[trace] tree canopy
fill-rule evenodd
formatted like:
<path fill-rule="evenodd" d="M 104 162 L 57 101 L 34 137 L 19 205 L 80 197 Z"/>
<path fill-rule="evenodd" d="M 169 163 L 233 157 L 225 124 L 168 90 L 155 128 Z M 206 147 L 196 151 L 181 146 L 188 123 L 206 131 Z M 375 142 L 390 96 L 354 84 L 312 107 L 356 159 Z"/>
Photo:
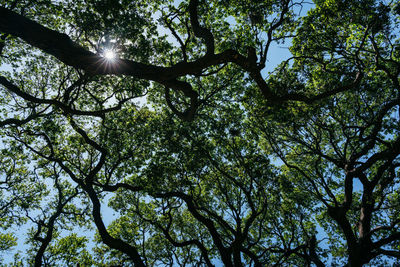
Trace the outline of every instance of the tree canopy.
<path fill-rule="evenodd" d="M 73 0 L 56 1 L 0 0 L 0 229 L 0 256 L 15 254 L 5 265 L 21 266 L 327 266 L 395 265 L 400 263 L 400 5 L 397 1 L 359 0 L 316 0 L 312 3 L 302 0 L 189 0 L 185 1 Z M 288 46 L 290 57 L 281 59 L 281 63 L 267 71 L 276 46 Z"/>

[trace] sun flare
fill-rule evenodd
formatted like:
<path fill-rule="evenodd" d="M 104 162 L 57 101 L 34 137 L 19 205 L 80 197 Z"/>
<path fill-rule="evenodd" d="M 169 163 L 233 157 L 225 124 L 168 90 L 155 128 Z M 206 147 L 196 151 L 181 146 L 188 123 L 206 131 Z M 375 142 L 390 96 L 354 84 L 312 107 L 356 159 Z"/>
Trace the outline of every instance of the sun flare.
<path fill-rule="evenodd" d="M 116 58 L 116 55 L 114 51 L 110 50 L 106 50 L 104 53 L 104 57 L 109 60 L 112 60 Z"/>

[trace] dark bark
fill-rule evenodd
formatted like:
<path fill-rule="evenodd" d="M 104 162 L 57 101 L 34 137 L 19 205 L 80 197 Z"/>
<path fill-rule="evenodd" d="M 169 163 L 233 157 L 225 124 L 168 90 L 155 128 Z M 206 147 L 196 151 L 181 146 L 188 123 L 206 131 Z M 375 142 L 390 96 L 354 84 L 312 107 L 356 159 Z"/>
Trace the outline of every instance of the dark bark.
<path fill-rule="evenodd" d="M 192 120 L 198 107 L 197 100 L 197 94 L 189 83 L 177 80 L 187 75 L 197 75 L 206 69 L 210 67 L 228 63 L 234 63 L 239 66 L 253 78 L 263 95 L 271 104 L 277 104 L 290 100 L 311 103 L 335 94 L 357 87 L 362 77 L 361 73 L 356 74 L 353 82 L 339 86 L 314 96 L 307 96 L 296 93 L 273 92 L 260 73 L 265 63 L 257 63 L 257 56 L 254 48 L 250 47 L 246 56 L 242 55 L 235 50 L 229 49 L 214 55 L 214 38 L 210 30 L 200 25 L 197 12 L 198 0 L 192 0 L 189 5 L 189 10 L 192 29 L 196 37 L 203 39 L 207 48 L 207 53 L 193 62 L 182 61 L 169 67 L 164 67 L 118 58 L 110 62 L 100 55 L 91 52 L 71 40 L 69 36 L 50 29 L 35 22 L 4 7 L 0 7 L 0 31 L 20 38 L 29 44 L 55 57 L 67 65 L 84 70 L 91 75 L 105 75 L 109 74 L 120 75 L 125 75 L 157 82 L 169 88 L 183 92 L 185 96 L 191 98 L 191 106 L 184 112 L 174 110 L 180 118 L 186 120 Z M 285 15 L 288 11 L 287 2 L 278 21 L 271 26 L 265 54 L 260 57 L 264 60 L 272 37 L 272 32 L 282 25 Z M 173 106 L 169 100 L 169 107 Z"/>
<path fill-rule="evenodd" d="M 56 186 L 59 192 L 59 198 L 56 211 L 50 218 L 47 224 L 45 225 L 48 230 L 47 230 L 45 238 L 43 238 L 39 237 L 43 224 L 43 222 L 38 222 L 38 229 L 34 237 L 37 240 L 41 242 L 41 244 L 35 256 L 34 262 L 34 266 L 37 267 L 43 266 L 42 265 L 43 256 L 48 246 L 52 240 L 53 236 L 54 228 L 55 223 L 58 218 L 63 212 L 65 205 L 69 203 L 74 197 L 78 195 L 78 194 L 77 190 L 73 195 L 69 197 L 64 201 L 62 201 L 62 199 L 64 195 L 61 188 L 60 188 L 58 184 Z M 58 183 L 58 179 L 56 179 L 56 183 Z"/>
<path fill-rule="evenodd" d="M 27 101 L 38 104 L 43 104 L 52 105 L 63 110 L 66 114 L 77 115 L 92 116 L 103 117 L 106 113 L 114 111 L 120 109 L 124 101 L 121 102 L 114 107 L 109 108 L 101 110 L 95 110 L 91 111 L 79 110 L 75 109 L 68 105 L 62 102 L 55 99 L 46 99 L 38 98 L 29 94 L 25 92 L 17 86 L 12 83 L 2 76 L 0 76 L 0 84 L 7 88 L 11 92 L 17 95 Z M 19 121 L 14 121 L 13 122 L 11 118 L 9 121 L 4 121 L 3 123 L 12 123 L 19 125 L 25 123 L 25 121 L 17 122 Z"/>
<path fill-rule="evenodd" d="M 201 27 L 199 22 L 198 19 L 198 14 L 197 9 L 199 2 L 198 0 L 191 0 L 189 4 L 189 9 L 191 26 L 193 30 L 195 36 L 203 39 L 206 45 L 207 50 L 206 54 L 209 55 L 213 55 L 214 53 L 215 46 L 214 41 L 214 37 L 210 30 L 204 27 Z"/>
<path fill-rule="evenodd" d="M 99 232 L 101 238 L 104 243 L 111 248 L 115 249 L 124 253 L 129 256 L 134 263 L 138 267 L 142 266 L 144 267 L 145 265 L 142 260 L 136 248 L 130 245 L 119 239 L 113 238 L 108 232 L 105 226 L 101 216 L 101 205 L 96 193 L 92 186 L 89 185 L 84 188 L 90 198 L 93 205 L 92 212 L 95 224 Z"/>
<path fill-rule="evenodd" d="M 201 223 L 207 228 L 213 240 L 214 244 L 218 250 L 221 257 L 221 259 L 225 266 L 234 266 L 232 262 L 232 257 L 231 253 L 228 248 L 223 245 L 222 239 L 213 221 L 210 219 L 202 215 L 196 205 L 192 197 L 186 194 L 179 192 L 169 192 L 165 193 L 157 193 L 153 196 L 160 198 L 172 197 L 176 197 L 181 199 L 185 202 L 190 213 Z"/>

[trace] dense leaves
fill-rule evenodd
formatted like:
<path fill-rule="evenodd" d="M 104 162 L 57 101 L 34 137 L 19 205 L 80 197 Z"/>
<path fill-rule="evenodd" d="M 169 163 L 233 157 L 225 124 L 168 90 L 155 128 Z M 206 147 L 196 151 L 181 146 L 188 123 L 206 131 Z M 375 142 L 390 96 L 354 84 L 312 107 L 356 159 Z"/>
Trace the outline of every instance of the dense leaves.
<path fill-rule="evenodd" d="M 327 0 L 310 3 L 301 0 L 257 1 L 198 0 L 182 1 L 48 1 L 2 0 L 0 4 L 0 141 L 0 252 L 4 265 L 65 266 L 256 266 L 395 265 L 400 263 L 400 135 L 400 67 L 399 4 L 394 1 L 355 1 Z M 277 66 L 269 66 L 270 61 L 280 57 L 271 53 L 283 44 L 288 46 L 290 55 Z M 117 57 L 110 60 L 103 55 L 111 49 Z"/>

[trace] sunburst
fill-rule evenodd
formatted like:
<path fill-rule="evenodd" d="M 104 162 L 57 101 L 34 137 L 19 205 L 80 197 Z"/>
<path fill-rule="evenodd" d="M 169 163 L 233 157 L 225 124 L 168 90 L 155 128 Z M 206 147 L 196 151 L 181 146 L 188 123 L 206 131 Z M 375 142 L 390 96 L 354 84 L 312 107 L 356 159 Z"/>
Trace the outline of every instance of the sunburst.
<path fill-rule="evenodd" d="M 111 61 L 115 59 L 116 57 L 116 55 L 114 51 L 112 50 L 105 50 L 103 54 L 104 58 L 106 58 L 106 59 Z"/>

